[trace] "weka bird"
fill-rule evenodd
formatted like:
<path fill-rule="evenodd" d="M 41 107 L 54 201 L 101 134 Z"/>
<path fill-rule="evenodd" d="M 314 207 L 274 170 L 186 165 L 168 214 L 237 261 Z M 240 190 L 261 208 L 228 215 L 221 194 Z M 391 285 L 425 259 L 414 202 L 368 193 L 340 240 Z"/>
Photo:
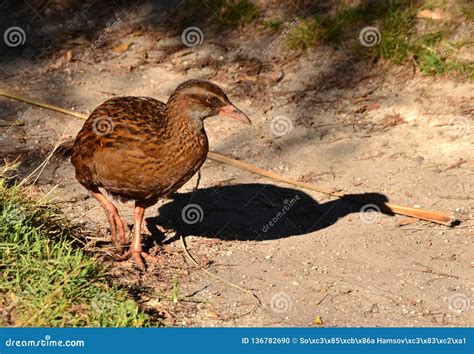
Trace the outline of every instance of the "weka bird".
<path fill-rule="evenodd" d="M 71 161 L 75 168 L 77 180 L 103 205 L 111 228 L 112 242 L 117 242 L 117 231 L 122 245 L 125 241 L 125 227 L 116 207 L 99 189 L 100 188 L 121 199 L 135 201 L 133 238 L 129 251 L 124 254 L 123 258 L 133 257 L 138 266 L 145 268 L 143 260 L 156 260 L 141 249 L 141 227 L 146 208 L 156 203 L 159 198 L 170 194 L 178 189 L 196 173 L 205 161 L 208 151 L 208 141 L 203 123 L 206 118 L 217 115 L 225 115 L 251 125 L 249 118 L 229 101 L 225 93 L 215 84 L 202 80 L 189 80 L 179 85 L 166 103 L 147 97 L 122 97 L 110 99 L 99 106 L 92 112 L 74 141 L 59 148 L 66 155 L 72 155 Z"/>

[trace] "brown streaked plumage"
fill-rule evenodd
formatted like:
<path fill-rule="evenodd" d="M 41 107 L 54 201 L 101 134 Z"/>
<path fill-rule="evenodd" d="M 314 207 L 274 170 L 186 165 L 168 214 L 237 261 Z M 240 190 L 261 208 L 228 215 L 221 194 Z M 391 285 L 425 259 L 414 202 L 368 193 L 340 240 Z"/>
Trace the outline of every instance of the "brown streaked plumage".
<path fill-rule="evenodd" d="M 197 172 L 205 161 L 208 150 L 208 142 L 203 123 L 205 118 L 220 114 L 235 118 L 245 123 L 250 123 L 248 117 L 233 105 L 221 89 L 214 84 L 203 80 L 189 80 L 179 85 L 166 103 L 147 97 L 122 97 L 110 99 L 99 106 L 92 112 L 74 141 L 63 144 L 58 150 L 65 154 L 71 154 L 78 181 L 103 205 L 111 227 L 112 239 L 115 243 L 118 228 L 121 244 L 125 243 L 125 231 L 124 224 L 114 204 L 100 192 L 99 187 L 122 199 L 135 200 L 134 227 L 134 237 L 129 251 L 123 257 L 132 255 L 136 263 L 143 269 L 144 265 L 142 257 L 153 262 L 154 258 L 142 251 L 141 244 L 141 226 L 145 209 L 156 203 L 158 199 L 177 190 Z"/>

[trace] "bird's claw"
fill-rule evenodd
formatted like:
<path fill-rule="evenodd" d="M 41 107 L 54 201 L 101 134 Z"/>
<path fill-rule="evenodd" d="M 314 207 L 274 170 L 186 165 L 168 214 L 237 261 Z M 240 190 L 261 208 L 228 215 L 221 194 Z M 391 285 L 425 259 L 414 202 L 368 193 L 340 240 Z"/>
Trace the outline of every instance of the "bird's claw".
<path fill-rule="evenodd" d="M 139 250 L 135 251 L 129 250 L 122 255 L 118 257 L 118 260 L 126 260 L 132 257 L 140 269 L 145 270 L 146 268 L 144 261 L 144 260 L 148 262 L 156 264 L 160 262 L 159 261 L 156 257 L 154 257 L 143 251 Z"/>
<path fill-rule="evenodd" d="M 106 215 L 110 225 L 111 231 L 112 244 L 117 244 L 117 235 L 120 239 L 118 240 L 120 245 L 124 245 L 126 242 L 125 227 L 116 207 L 111 204 L 111 206 L 107 206 L 106 211 Z M 117 234 L 117 228 L 118 230 L 118 235 Z"/>

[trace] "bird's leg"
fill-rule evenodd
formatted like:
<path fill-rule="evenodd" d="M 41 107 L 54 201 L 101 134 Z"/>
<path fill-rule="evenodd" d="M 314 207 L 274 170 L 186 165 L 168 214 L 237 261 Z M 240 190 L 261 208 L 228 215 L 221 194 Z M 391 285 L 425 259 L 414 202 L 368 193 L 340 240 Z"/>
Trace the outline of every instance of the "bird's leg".
<path fill-rule="evenodd" d="M 134 222 L 133 237 L 132 242 L 130 246 L 130 250 L 123 255 L 122 258 L 126 258 L 131 255 L 137 264 L 140 268 L 145 269 L 145 265 L 143 259 L 157 264 L 158 260 L 156 258 L 150 255 L 142 250 L 141 237 L 141 228 L 143 220 L 146 207 L 148 207 L 136 202 L 134 212 Z"/>
<path fill-rule="evenodd" d="M 125 229 L 124 224 L 119 214 L 117 209 L 114 204 L 103 195 L 97 187 L 91 190 L 92 195 L 97 199 L 104 209 L 108 220 L 110 225 L 112 237 L 112 242 L 115 244 L 117 240 L 117 227 L 120 239 L 120 244 L 126 244 L 125 233 Z"/>
<path fill-rule="evenodd" d="M 199 169 L 197 173 L 197 177 L 196 184 L 193 190 L 192 194 L 188 203 L 189 204 L 191 204 L 194 197 L 198 189 L 201 178 L 201 170 Z"/>

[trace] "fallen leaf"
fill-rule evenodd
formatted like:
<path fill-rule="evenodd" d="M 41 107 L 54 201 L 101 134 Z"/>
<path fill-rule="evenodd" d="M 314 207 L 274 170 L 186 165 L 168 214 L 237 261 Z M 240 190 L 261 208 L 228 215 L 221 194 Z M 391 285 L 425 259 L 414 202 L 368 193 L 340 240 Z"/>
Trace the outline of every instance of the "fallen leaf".
<path fill-rule="evenodd" d="M 441 20 L 443 16 L 442 17 L 442 13 L 438 11 L 427 10 L 423 10 L 419 12 L 418 12 L 416 16 L 418 18 L 430 19 L 435 20 Z"/>
<path fill-rule="evenodd" d="M 73 58 L 73 55 L 72 50 L 70 50 L 65 54 L 65 58 L 66 62 L 71 62 Z"/>
<path fill-rule="evenodd" d="M 370 111 L 375 110 L 380 108 L 380 104 L 376 102 L 371 102 L 369 103 L 368 103 L 366 107 L 367 111 Z"/>
<path fill-rule="evenodd" d="M 90 39 L 88 39 L 85 35 L 81 35 L 81 36 L 74 38 L 69 41 L 69 44 L 78 45 L 86 45 L 90 44 Z"/>
<path fill-rule="evenodd" d="M 113 52 L 118 53 L 122 53 L 128 50 L 129 48 L 132 44 L 131 42 L 127 42 L 129 43 L 124 43 L 112 49 Z"/>
<path fill-rule="evenodd" d="M 322 325 L 323 323 L 322 318 L 321 320 L 321 316 L 318 315 L 315 319 L 314 318 L 313 324 L 318 325 Z"/>
<path fill-rule="evenodd" d="M 53 69 L 57 69 L 63 66 L 67 63 L 71 62 L 73 59 L 73 55 L 72 50 L 69 50 L 63 55 L 58 58 L 54 64 L 50 65 L 50 68 Z"/>
<path fill-rule="evenodd" d="M 281 81 L 284 76 L 284 75 L 283 71 L 277 70 L 279 71 L 274 72 L 270 75 L 270 79 L 275 82 L 277 82 Z"/>
<path fill-rule="evenodd" d="M 398 125 L 406 123 L 406 122 L 403 118 L 399 113 L 392 113 L 394 114 L 389 114 L 384 117 L 381 123 L 383 129 L 385 129 L 389 127 L 393 127 Z"/>
<path fill-rule="evenodd" d="M 84 304 L 76 304 L 72 306 L 70 310 L 73 314 L 84 314 L 86 312 L 87 306 Z"/>
<path fill-rule="evenodd" d="M 215 319 L 219 318 L 218 314 L 214 311 L 208 311 L 206 315 L 209 318 Z"/>

